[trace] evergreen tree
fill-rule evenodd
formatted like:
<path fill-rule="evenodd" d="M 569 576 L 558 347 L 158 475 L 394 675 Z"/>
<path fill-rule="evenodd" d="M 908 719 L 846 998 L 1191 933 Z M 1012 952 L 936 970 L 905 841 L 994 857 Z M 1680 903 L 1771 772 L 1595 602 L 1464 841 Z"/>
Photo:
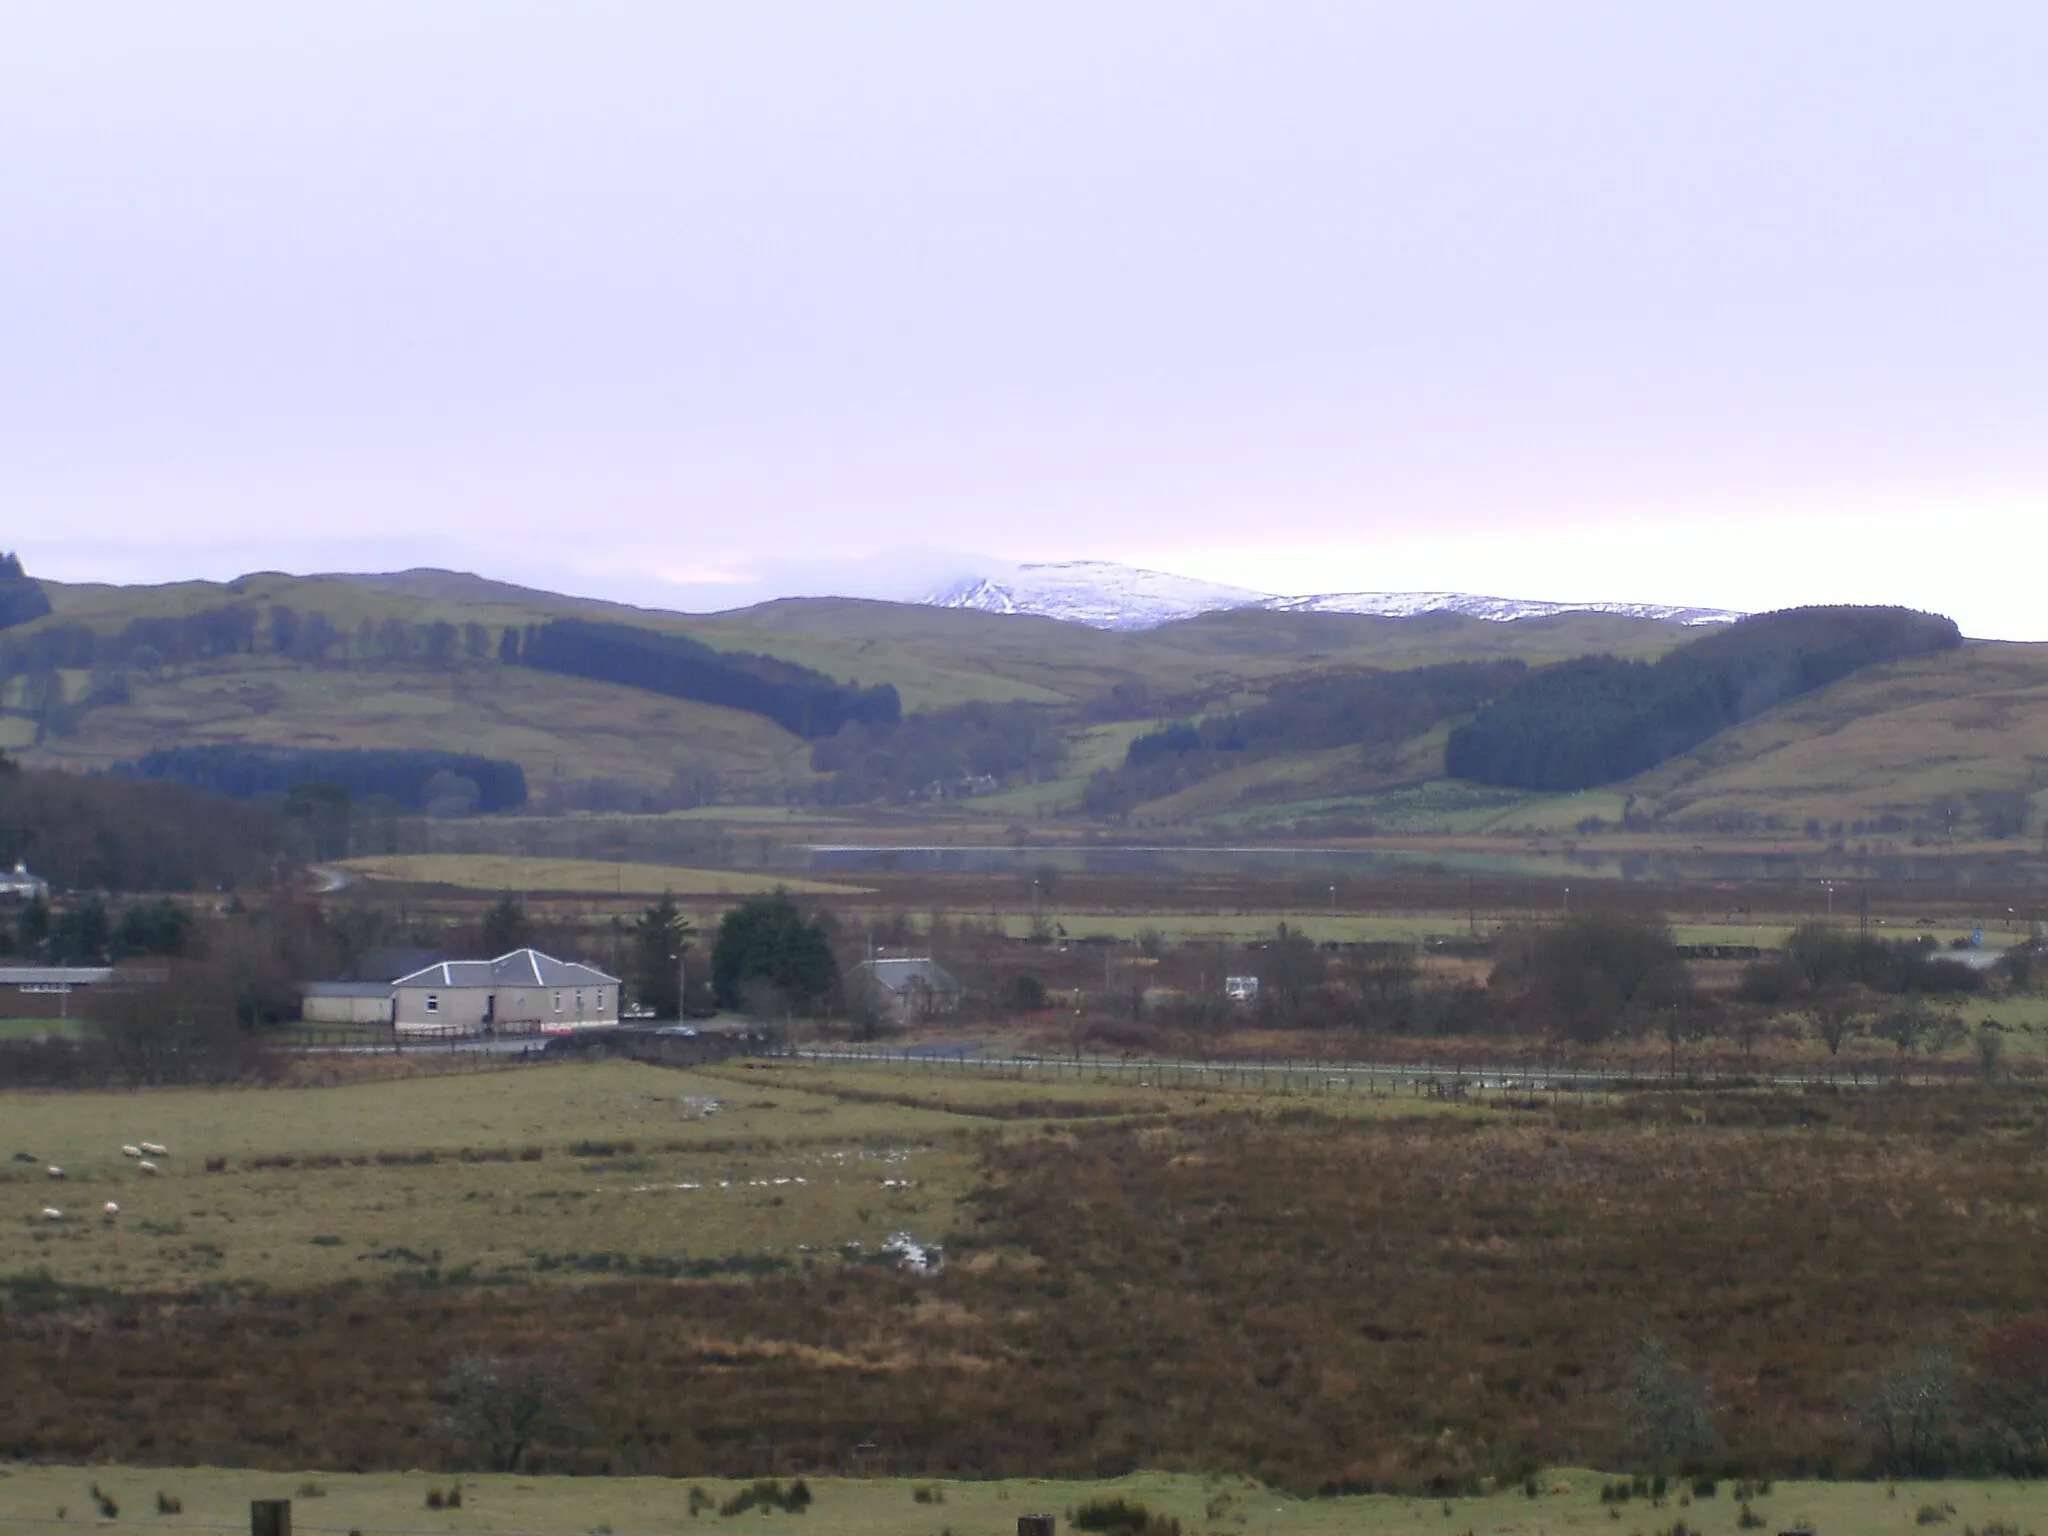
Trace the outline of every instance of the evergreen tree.
<path fill-rule="evenodd" d="M 527 946 L 533 941 L 531 923 L 522 905 L 508 891 L 484 913 L 481 926 L 481 935 L 485 949 L 493 958 Z"/>
<path fill-rule="evenodd" d="M 633 980 L 636 999 L 660 1017 L 683 1017 L 682 958 L 697 934 L 693 924 L 680 912 L 672 893 L 664 892 L 659 902 L 646 908 L 633 925 Z"/>
<path fill-rule="evenodd" d="M 720 922 L 712 964 L 713 993 L 720 1007 L 739 1008 L 750 990 L 763 984 L 780 992 L 793 1007 L 808 1010 L 828 996 L 837 979 L 837 964 L 823 926 L 815 919 L 806 919 L 785 890 L 778 888 L 772 894 L 753 897 L 725 913 Z"/>

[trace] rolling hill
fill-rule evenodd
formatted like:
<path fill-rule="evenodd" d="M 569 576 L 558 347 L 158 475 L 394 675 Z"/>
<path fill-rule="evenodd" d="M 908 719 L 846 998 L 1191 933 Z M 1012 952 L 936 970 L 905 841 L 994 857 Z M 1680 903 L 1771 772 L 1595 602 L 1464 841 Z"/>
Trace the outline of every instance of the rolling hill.
<path fill-rule="evenodd" d="M 504 663 L 498 637 L 562 618 L 624 624 L 794 664 L 848 685 L 896 688 L 907 716 L 977 704 L 1039 707 L 1065 746 L 1064 764 L 1050 777 L 1034 768 L 968 804 L 922 806 L 927 815 L 1078 816 L 1090 774 L 1115 766 L 1134 739 L 1174 722 L 1241 710 L 1377 668 L 1402 670 L 1473 661 L 1520 661 L 1533 668 L 1596 652 L 1652 662 L 1701 632 L 1675 622 L 1616 613 L 1561 612 L 1501 622 L 1448 611 L 1407 617 L 1238 607 L 1139 630 L 1112 630 L 1031 615 L 839 598 L 787 599 L 714 615 L 682 615 L 553 594 L 442 570 L 373 575 L 254 575 L 232 582 L 133 587 L 41 583 L 52 612 L 0 632 L 0 648 L 57 659 L 0 683 L 0 746 L 28 763 L 98 770 L 157 748 L 196 743 L 455 749 L 518 762 L 540 809 L 685 804 L 710 796 L 762 805 L 823 798 L 810 744 L 759 714 Z M 1129 825 L 1222 833 L 1564 830 L 1591 819 L 1696 836 L 1769 827 L 1898 838 L 2039 834 L 2048 779 L 2048 646 L 1970 645 L 1951 653 L 1865 670 L 1743 723 L 1632 780 L 1575 796 L 1481 789 L 1441 781 L 1446 723 L 1368 753 L 1339 746 L 1262 756 L 1125 809 Z M 168 634 L 230 610 L 241 614 L 247 645 L 60 665 L 63 637 Z M 332 643 L 309 647 L 303 635 L 316 615 Z"/>

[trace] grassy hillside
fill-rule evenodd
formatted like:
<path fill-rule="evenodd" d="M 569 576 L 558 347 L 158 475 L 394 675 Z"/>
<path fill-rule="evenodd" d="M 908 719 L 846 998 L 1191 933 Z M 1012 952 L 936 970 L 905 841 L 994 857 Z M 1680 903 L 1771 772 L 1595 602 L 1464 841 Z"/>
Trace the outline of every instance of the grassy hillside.
<path fill-rule="evenodd" d="M 216 741 L 305 746 L 454 747 L 519 762 L 539 797 L 553 785 L 605 780 L 657 790 L 683 769 L 753 799 L 801 791 L 814 779 L 803 742 L 758 715 L 497 664 L 496 643 L 503 630 L 568 617 L 606 619 L 691 637 L 716 648 L 767 654 L 861 686 L 893 685 L 913 713 L 980 701 L 1070 706 L 1117 698 L 1109 714 L 1144 713 L 1147 699 L 1166 712 L 1255 699 L 1270 686 L 1365 666 L 1407 667 L 1462 654 L 1513 655 L 1542 663 L 1595 645 L 1652 655 L 1684 637 L 1679 627 L 1590 615 L 1498 625 L 1452 615 L 1406 620 L 1258 612 L 1209 616 L 1147 633 L 1113 633 L 1055 620 L 834 598 L 787 600 L 710 616 L 667 613 L 552 594 L 449 571 L 415 571 L 368 577 L 258 573 L 226 583 L 188 582 L 146 587 L 45 583 L 54 612 L 8 633 L 18 643 L 78 626 L 109 637 L 140 621 L 188 620 L 234 607 L 249 611 L 258 637 L 270 635 L 279 608 L 301 626 L 318 617 L 339 639 L 318 662 L 266 648 L 134 669 L 70 667 L 55 673 L 63 709 L 47 707 L 53 675 L 15 677 L 0 694 L 0 746 L 33 762 L 98 769 L 162 746 Z M 459 632 L 443 660 L 389 655 L 380 632 L 440 625 Z M 1103 765 L 1104 727 L 1076 725 L 1069 772 L 1081 777 Z M 1032 810 L 1061 811 L 1079 802 L 1077 789 L 1041 786 L 1029 795 Z"/>
<path fill-rule="evenodd" d="M 72 733 L 35 744 L 34 722 L 18 716 L 0 721 L 0 744 L 33 764 L 99 769 L 162 745 L 219 742 L 331 747 L 458 748 L 520 763 L 537 798 L 559 779 L 613 778 L 655 788 L 686 763 L 749 782 L 811 779 L 804 743 L 757 715 L 517 668 L 481 665 L 442 670 L 399 664 L 315 668 L 279 658 L 243 656 L 163 670 L 160 676 L 131 678 L 128 701 L 88 709 Z"/>
<path fill-rule="evenodd" d="M 1896 832 L 1947 833 L 1952 813 L 1957 836 L 2039 834 L 2048 804 L 2048 645 L 1976 644 L 1948 654 L 1866 671 L 1742 725 L 1626 785 L 1652 813 L 1689 826 L 1777 816 L 1789 826 L 1896 819 L 1907 824 Z M 2010 822 L 2025 806 L 2025 829 Z"/>
<path fill-rule="evenodd" d="M 816 780 L 805 743 L 758 715 L 499 664 L 484 645 L 501 631 L 564 616 L 609 619 L 781 658 L 863 687 L 891 683 L 914 713 L 981 700 L 1080 708 L 1058 776 L 975 802 L 977 810 L 1032 819 L 1078 815 L 1088 775 L 1116 765 L 1133 737 L 1172 721 L 1248 707 L 1274 692 L 1359 669 L 1512 656 L 1536 666 L 1594 651 L 1652 659 L 1696 634 L 1679 626 L 1593 613 L 1498 623 L 1442 613 L 1407 619 L 1240 610 L 1126 634 L 1041 618 L 835 598 L 786 600 L 709 616 L 666 613 L 545 593 L 453 572 L 417 571 L 370 577 L 257 574 L 234 581 L 133 588 L 45 583 L 55 611 L 7 634 L 27 637 L 68 623 L 109 635 L 140 619 L 189 617 L 234 605 L 318 615 L 352 638 L 386 626 L 453 625 L 467 636 L 459 660 L 335 658 L 318 665 L 270 653 L 228 655 L 107 677 L 81 667 L 62 672 L 62 718 L 34 708 L 33 680 L 17 677 L 0 690 L 0 746 L 30 762 L 95 769 L 173 743 L 238 742 L 304 746 L 456 748 L 519 762 L 538 800 L 595 780 L 655 793 L 681 775 L 724 795 L 762 803 L 807 794 Z M 1431 785 L 1442 774 L 1443 727 L 1372 758 L 1339 748 L 1261 759 L 1131 810 L 1132 826 L 1276 833 L 1297 829 L 1466 833 L 1569 829 L 1592 816 L 1684 832 L 1833 829 L 1894 838 L 2040 834 L 2048 789 L 2048 646 L 1976 645 L 1948 655 L 1866 672 L 1759 717 L 1628 783 L 1571 797 Z"/>

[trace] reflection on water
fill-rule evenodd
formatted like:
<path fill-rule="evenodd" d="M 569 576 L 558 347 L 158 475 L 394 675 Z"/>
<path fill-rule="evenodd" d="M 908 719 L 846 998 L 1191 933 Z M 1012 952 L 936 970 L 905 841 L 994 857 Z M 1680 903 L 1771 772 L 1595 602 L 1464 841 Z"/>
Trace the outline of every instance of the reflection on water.
<path fill-rule="evenodd" d="M 1426 873 L 1676 880 L 1795 879 L 1814 873 L 1844 871 L 1842 861 L 1776 853 L 1634 852 L 1609 853 L 1591 849 L 1485 851 L 1259 846 L 1092 845 L 1073 846 L 813 844 L 802 846 L 812 872 L 886 871 L 1026 874 L 1036 869 L 1107 875 L 1256 875 L 1325 874 L 1357 877 Z M 1871 877 L 1896 876 L 1872 860 Z"/>

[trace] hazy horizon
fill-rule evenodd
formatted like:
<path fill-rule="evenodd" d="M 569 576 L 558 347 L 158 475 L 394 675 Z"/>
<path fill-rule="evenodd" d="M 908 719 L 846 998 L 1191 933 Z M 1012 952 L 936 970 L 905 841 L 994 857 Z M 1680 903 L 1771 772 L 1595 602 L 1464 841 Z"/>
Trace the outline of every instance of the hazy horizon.
<path fill-rule="evenodd" d="M 1924 8 L 1586 3 L 1043 6 L 1024 14 L 912 4 L 714 6 L 617 0 L 564 10 L 465 1 L 264 7 L 200 0 L 183 7 L 13 8 L 0 73 L 0 186 L 10 205 L 0 352 L 0 535 L 38 576 L 118 581 L 437 566 L 568 592 L 699 610 L 800 593 L 905 596 L 960 561 L 1108 560 L 1280 594 L 1411 589 L 1754 609 L 1822 602 L 1898 603 L 1950 613 L 1973 636 L 2048 640 L 2036 569 L 2048 499 L 2048 214 L 2036 193 L 2047 128 L 2034 100 L 2048 13 L 2009 4 Z"/>

